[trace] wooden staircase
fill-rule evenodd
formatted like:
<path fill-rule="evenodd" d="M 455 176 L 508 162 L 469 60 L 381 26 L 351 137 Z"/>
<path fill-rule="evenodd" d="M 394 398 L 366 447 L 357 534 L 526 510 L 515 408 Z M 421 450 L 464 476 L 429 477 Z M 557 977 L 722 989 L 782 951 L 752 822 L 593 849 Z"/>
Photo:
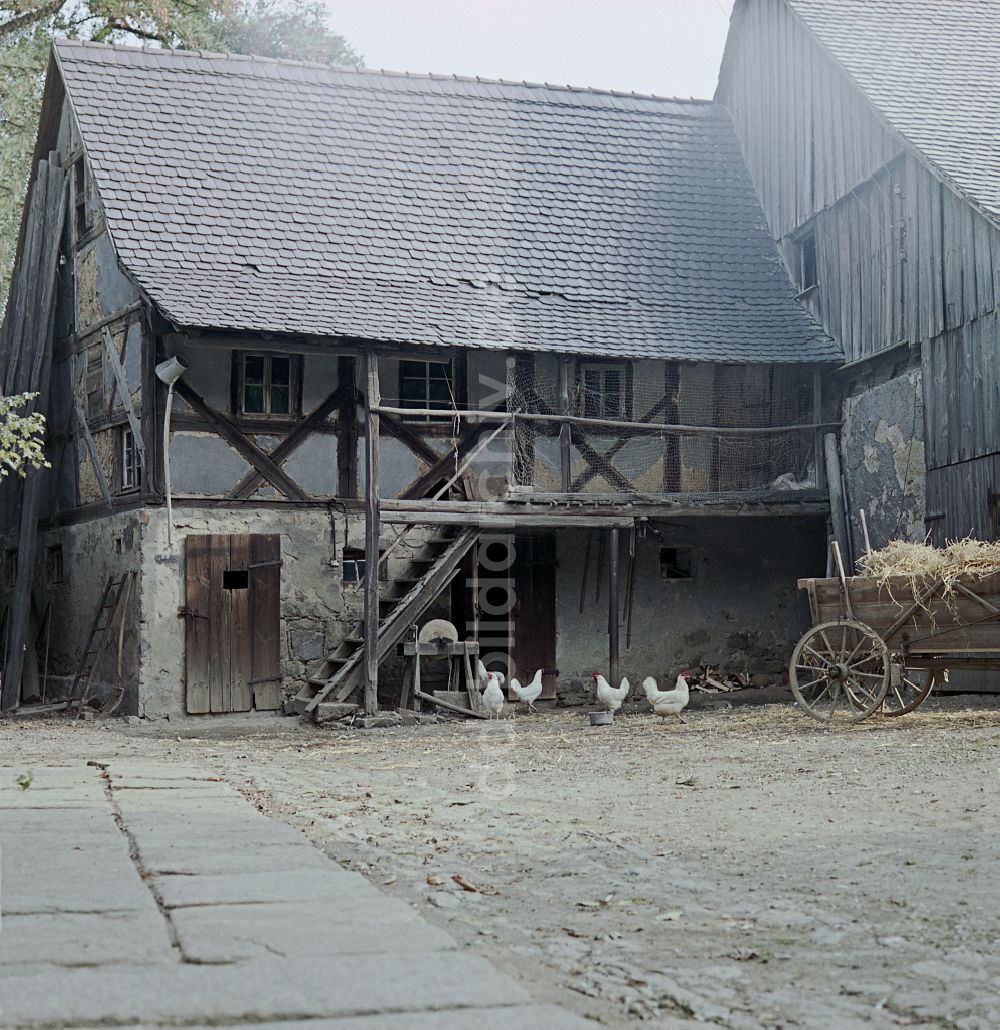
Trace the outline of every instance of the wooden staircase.
<path fill-rule="evenodd" d="M 419 553 L 408 559 L 404 571 L 384 585 L 385 593 L 380 587 L 377 659 L 380 664 L 404 637 L 408 629 L 432 604 L 459 571 L 460 563 L 479 537 L 479 528 L 471 527 L 458 531 L 442 528 L 427 540 Z M 291 711 L 308 717 L 322 701 L 343 702 L 362 685 L 364 648 L 363 623 L 359 621 L 290 703 Z"/>

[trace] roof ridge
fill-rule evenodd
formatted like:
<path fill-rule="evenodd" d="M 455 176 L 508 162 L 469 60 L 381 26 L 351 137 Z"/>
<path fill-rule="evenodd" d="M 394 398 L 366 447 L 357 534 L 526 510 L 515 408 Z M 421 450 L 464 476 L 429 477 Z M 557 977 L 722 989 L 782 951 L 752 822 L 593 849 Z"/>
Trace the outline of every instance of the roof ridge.
<path fill-rule="evenodd" d="M 415 81 L 470 83 L 532 89 L 542 89 L 586 95 L 609 96 L 626 99 L 709 106 L 718 106 L 713 98 L 680 97 L 596 87 L 549 83 L 444 73 L 400 71 L 390 69 L 361 67 L 223 51 L 198 50 L 125 44 L 114 44 L 68 38 L 59 38 L 53 41 L 57 47 L 81 47 L 99 50 L 224 60 L 303 68 L 364 76 L 405 79 Z"/>

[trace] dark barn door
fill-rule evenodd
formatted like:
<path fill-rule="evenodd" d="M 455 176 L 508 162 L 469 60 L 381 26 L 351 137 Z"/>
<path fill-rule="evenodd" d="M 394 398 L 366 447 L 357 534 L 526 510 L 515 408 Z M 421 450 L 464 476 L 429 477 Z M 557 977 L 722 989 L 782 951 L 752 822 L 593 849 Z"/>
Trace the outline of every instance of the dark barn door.
<path fill-rule="evenodd" d="M 280 536 L 276 534 L 235 534 L 231 535 L 187 535 L 186 540 L 186 707 L 190 714 L 237 712 L 279 708 L 281 689 L 280 656 Z"/>
<path fill-rule="evenodd" d="M 515 539 L 515 558 L 513 566 L 514 605 L 512 616 L 513 658 L 517 675 L 523 684 L 527 682 L 538 668 L 544 669 L 542 698 L 555 698 L 556 620 L 556 561 L 555 538 L 552 534 L 519 535 Z"/>

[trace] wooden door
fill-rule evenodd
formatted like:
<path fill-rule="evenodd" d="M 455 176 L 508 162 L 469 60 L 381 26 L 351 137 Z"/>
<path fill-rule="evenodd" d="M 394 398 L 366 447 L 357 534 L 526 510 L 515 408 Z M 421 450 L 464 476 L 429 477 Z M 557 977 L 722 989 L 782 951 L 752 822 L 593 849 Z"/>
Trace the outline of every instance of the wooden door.
<path fill-rule="evenodd" d="M 542 698 L 554 698 L 556 674 L 556 560 L 555 537 L 551 534 L 518 535 L 515 539 L 515 558 L 513 566 L 514 605 L 511 618 L 512 654 L 516 674 L 523 684 L 527 682 L 538 668 L 544 669 Z"/>
<path fill-rule="evenodd" d="M 236 712 L 279 708 L 281 691 L 280 652 L 280 538 L 277 534 L 187 535 L 186 540 L 186 704 L 189 714 Z"/>

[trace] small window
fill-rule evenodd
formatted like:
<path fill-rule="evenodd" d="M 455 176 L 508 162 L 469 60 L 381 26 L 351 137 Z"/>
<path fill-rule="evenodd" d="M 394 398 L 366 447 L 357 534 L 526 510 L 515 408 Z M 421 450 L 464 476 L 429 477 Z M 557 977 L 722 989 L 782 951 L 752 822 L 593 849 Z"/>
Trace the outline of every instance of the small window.
<path fill-rule="evenodd" d="M 996 541 L 1000 541 L 1000 494 L 991 494 L 989 498 L 988 519 L 988 533 L 989 539 Z"/>
<path fill-rule="evenodd" d="M 356 583 L 363 582 L 365 577 L 365 551 L 361 549 L 352 549 L 344 548 L 342 558 L 342 578 L 344 583 Z"/>
<path fill-rule="evenodd" d="M 64 575 L 63 558 L 63 551 L 61 545 L 57 545 L 47 548 L 46 559 L 47 576 L 49 584 L 59 584 L 63 582 Z"/>
<path fill-rule="evenodd" d="M 347 583 L 361 583 L 365 581 L 366 565 L 365 549 L 343 548 L 341 566 L 342 572 L 342 582 Z M 388 563 L 381 560 L 384 551 L 380 551 L 379 576 L 380 581 L 384 582 L 388 581 Z"/>
<path fill-rule="evenodd" d="M 660 570 L 661 578 L 670 579 L 690 579 L 693 575 L 693 550 L 689 547 L 661 547 L 660 552 Z"/>
<path fill-rule="evenodd" d="M 141 466 L 135 438 L 130 426 L 122 426 L 119 430 L 119 450 L 118 457 L 120 493 L 137 491 L 141 484 Z"/>
<path fill-rule="evenodd" d="M 580 385 L 582 396 L 580 411 L 584 417 L 599 419 L 620 420 L 628 418 L 627 389 L 627 366 L 615 364 L 586 364 L 581 367 L 580 378 Z"/>
<path fill-rule="evenodd" d="M 454 406 L 451 363 L 422 361 L 402 360 L 399 364 L 399 382 L 400 406 L 404 408 L 452 410 Z M 445 417 L 431 416 L 412 416 L 411 421 L 442 421 Z"/>
<path fill-rule="evenodd" d="M 818 273 L 816 239 L 815 232 L 811 231 L 799 240 L 799 278 L 800 290 L 804 292 L 818 285 Z"/>
<path fill-rule="evenodd" d="M 236 384 L 235 399 L 235 411 L 241 415 L 294 415 L 299 413 L 298 391 L 301 378 L 301 356 L 240 352 L 234 355 L 234 372 Z"/>
<path fill-rule="evenodd" d="M 74 163 L 73 170 L 75 217 L 76 236 L 78 240 L 87 234 L 93 226 L 92 210 L 87 195 L 89 183 L 86 168 L 85 159 L 81 157 Z"/>

